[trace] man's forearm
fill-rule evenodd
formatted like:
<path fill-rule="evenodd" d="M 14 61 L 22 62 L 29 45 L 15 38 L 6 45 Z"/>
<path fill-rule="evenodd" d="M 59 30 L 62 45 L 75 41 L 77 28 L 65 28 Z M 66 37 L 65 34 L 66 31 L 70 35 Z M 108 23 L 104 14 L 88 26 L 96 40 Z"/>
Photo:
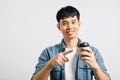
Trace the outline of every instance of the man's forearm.
<path fill-rule="evenodd" d="M 48 63 L 42 68 L 44 69 L 42 69 L 37 73 L 34 75 L 32 80 L 47 80 L 50 73 L 53 67 L 48 64 L 50 63 Z"/>
<path fill-rule="evenodd" d="M 97 67 L 93 69 L 94 74 L 95 76 L 95 80 L 110 80 L 108 76 L 103 72 L 99 66 L 97 66 Z"/>

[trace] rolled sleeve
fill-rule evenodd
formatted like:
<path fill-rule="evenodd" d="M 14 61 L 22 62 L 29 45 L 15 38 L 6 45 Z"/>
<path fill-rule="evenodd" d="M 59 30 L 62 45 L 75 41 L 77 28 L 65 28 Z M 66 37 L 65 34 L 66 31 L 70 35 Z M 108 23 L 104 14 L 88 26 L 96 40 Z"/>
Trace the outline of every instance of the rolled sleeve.
<path fill-rule="evenodd" d="M 39 58 L 38 57 L 38 62 L 35 68 L 35 73 L 34 71 L 33 76 L 43 68 L 49 59 L 49 57 L 47 53 L 48 53 L 47 49 L 45 49 L 41 54 Z"/>
<path fill-rule="evenodd" d="M 110 78 L 110 76 L 108 72 L 107 73 L 107 69 L 105 65 L 104 66 L 104 61 L 101 54 L 100 53 L 98 49 L 94 48 L 93 51 L 95 54 L 96 60 L 102 71 Z"/>

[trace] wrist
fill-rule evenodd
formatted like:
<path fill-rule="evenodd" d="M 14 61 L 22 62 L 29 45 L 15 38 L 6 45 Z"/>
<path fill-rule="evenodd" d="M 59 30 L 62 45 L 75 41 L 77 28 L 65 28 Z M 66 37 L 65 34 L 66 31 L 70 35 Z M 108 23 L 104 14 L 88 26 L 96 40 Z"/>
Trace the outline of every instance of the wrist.
<path fill-rule="evenodd" d="M 95 72 L 96 71 L 100 70 L 100 68 L 98 64 L 97 64 L 92 68 Z"/>
<path fill-rule="evenodd" d="M 49 60 L 47 64 L 46 64 L 48 68 L 53 68 L 54 66 Z"/>
<path fill-rule="evenodd" d="M 95 70 L 100 68 L 98 64 L 96 63 L 92 66 L 91 67 L 92 69 L 96 69 Z"/>

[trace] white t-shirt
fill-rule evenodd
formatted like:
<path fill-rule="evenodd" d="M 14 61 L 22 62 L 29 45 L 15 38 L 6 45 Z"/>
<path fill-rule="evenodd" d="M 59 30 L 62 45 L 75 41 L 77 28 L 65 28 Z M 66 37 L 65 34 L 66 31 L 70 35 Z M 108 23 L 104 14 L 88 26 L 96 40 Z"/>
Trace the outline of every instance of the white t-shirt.
<path fill-rule="evenodd" d="M 74 66 L 73 63 L 74 65 L 75 52 L 76 54 L 77 48 L 72 48 L 73 50 L 74 51 L 70 53 L 65 56 L 69 59 L 69 61 L 65 63 L 65 80 L 75 80 Z M 67 48 L 66 47 L 66 51 L 71 49 Z"/>

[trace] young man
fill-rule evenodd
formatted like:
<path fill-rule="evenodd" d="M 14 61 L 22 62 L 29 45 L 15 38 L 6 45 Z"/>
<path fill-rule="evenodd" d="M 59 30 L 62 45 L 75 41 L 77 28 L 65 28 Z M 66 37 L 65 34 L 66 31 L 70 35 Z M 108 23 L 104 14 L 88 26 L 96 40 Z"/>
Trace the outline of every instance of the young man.
<path fill-rule="evenodd" d="M 80 24 L 81 24 L 79 20 L 80 16 L 79 11 L 75 8 L 71 6 L 67 6 L 62 8 L 58 11 L 58 12 L 56 17 L 58 22 L 57 26 L 59 31 L 61 31 L 63 38 L 61 42 L 61 43 L 51 46 L 47 48 L 42 52 L 40 58 L 39 56 L 39 61 L 36 67 L 35 73 L 33 75 L 32 80 L 47 80 L 49 75 L 51 80 L 93 80 L 93 75 L 95 79 L 96 80 L 110 80 L 110 78 L 106 68 L 103 61 L 102 57 L 99 52 L 96 48 L 91 46 L 87 47 L 83 47 L 82 50 L 78 49 L 78 45 L 82 42 L 81 41 L 78 36 L 78 33 L 80 28 Z"/>

